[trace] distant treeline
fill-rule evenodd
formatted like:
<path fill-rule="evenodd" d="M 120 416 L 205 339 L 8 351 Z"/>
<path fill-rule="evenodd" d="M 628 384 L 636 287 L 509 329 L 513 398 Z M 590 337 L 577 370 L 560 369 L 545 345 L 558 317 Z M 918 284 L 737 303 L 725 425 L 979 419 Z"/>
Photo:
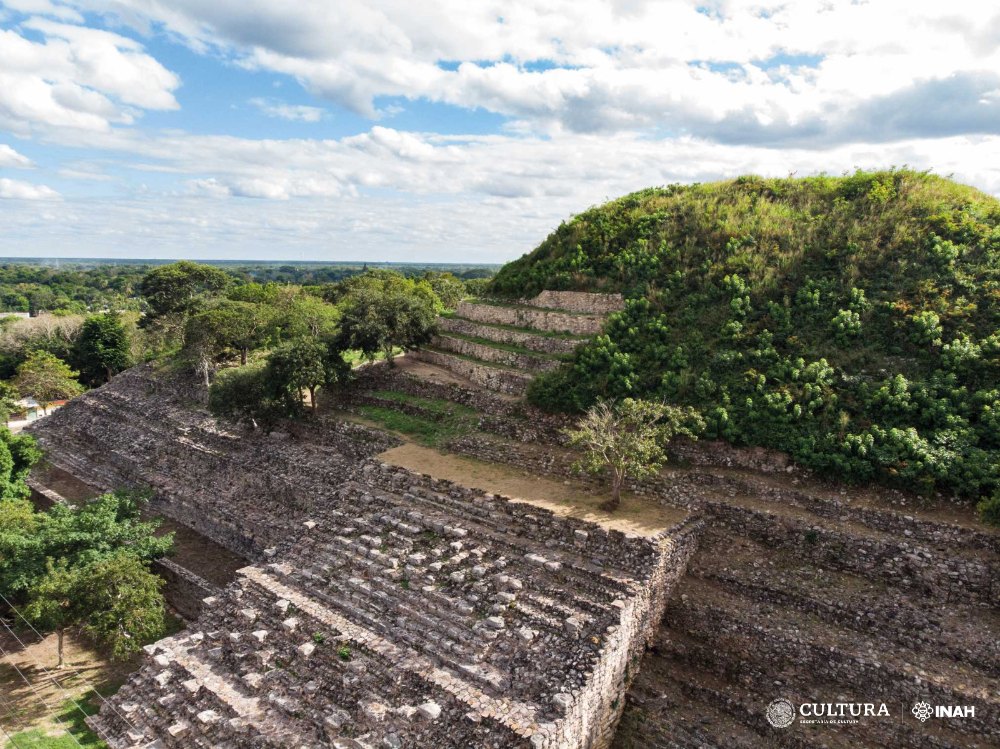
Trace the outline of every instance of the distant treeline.
<path fill-rule="evenodd" d="M 94 259 L 63 261 L 43 259 L 5 259 L 0 265 L 0 312 L 25 312 L 35 315 L 42 311 L 65 314 L 82 314 L 103 310 L 138 311 L 142 308 L 137 289 L 144 275 L 155 267 L 161 267 L 168 262 Z M 218 267 L 238 281 L 314 286 L 338 282 L 373 269 L 390 269 L 408 277 L 422 277 L 427 273 L 449 273 L 463 280 L 490 278 L 498 267 L 445 264 L 275 262 L 208 261 L 208 265 Z"/>

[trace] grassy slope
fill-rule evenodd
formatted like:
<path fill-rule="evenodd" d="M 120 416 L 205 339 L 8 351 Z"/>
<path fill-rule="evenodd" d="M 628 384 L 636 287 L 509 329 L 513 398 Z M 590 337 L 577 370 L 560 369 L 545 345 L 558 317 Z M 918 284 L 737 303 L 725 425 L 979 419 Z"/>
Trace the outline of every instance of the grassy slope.
<path fill-rule="evenodd" d="M 710 435 L 788 450 L 804 463 L 854 478 L 882 477 L 913 487 L 945 489 L 973 497 L 991 491 L 998 481 L 1000 404 L 1000 202 L 972 188 L 923 173 L 898 171 L 800 179 L 742 178 L 727 182 L 641 191 L 587 211 L 560 226 L 535 251 L 504 267 L 491 285 L 494 295 L 529 296 L 544 288 L 623 292 L 632 300 L 626 312 L 610 321 L 605 337 L 579 351 L 570 375 L 542 377 L 532 395 L 536 402 L 566 409 L 581 408 L 601 396 L 654 396 L 699 405 L 710 418 Z"/>

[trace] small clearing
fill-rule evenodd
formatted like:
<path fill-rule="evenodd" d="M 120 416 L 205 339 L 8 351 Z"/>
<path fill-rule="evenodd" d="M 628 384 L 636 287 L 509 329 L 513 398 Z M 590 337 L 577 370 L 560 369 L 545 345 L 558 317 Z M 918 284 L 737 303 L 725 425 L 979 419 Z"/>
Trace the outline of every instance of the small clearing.
<path fill-rule="evenodd" d="M 446 479 L 466 487 L 507 496 L 516 501 L 532 504 L 553 511 L 556 515 L 578 518 L 609 528 L 636 535 L 651 536 L 680 522 L 688 515 L 685 510 L 661 506 L 634 495 L 623 494 L 621 507 L 612 514 L 598 508 L 608 497 L 597 494 L 579 482 L 540 477 L 529 472 L 505 465 L 492 464 L 466 457 L 446 453 L 411 443 L 382 452 L 378 458 L 384 462 L 441 479 Z"/>

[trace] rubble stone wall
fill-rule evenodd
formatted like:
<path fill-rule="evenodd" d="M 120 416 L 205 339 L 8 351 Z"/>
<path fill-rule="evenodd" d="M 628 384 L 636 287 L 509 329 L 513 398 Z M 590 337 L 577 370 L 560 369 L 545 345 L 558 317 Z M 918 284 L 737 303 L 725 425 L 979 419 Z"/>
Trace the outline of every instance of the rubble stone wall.
<path fill-rule="evenodd" d="M 616 293 L 612 294 L 566 291 L 544 290 L 533 298 L 523 302 L 527 305 L 583 313 L 604 315 L 618 311 L 624 308 L 624 300 L 621 294 Z"/>
<path fill-rule="evenodd" d="M 505 306 L 494 304 L 460 302 L 456 309 L 456 314 L 464 319 L 491 324 L 512 326 L 550 332 L 567 333 L 577 335 L 597 335 L 603 326 L 604 317 L 600 315 L 551 311 L 527 307 Z"/>
<path fill-rule="evenodd" d="M 173 561 L 165 558 L 154 562 L 153 571 L 164 579 L 163 593 L 167 601 L 184 619 L 191 621 L 198 618 L 202 611 L 203 599 L 221 594 L 221 589 L 194 573 Z"/>
<path fill-rule="evenodd" d="M 423 361 L 443 367 L 454 373 L 488 389 L 513 395 L 522 395 L 531 381 L 531 375 L 515 370 L 498 368 L 467 359 L 437 351 L 422 349 L 407 354 Z"/>
<path fill-rule="evenodd" d="M 439 320 L 440 330 L 494 341 L 498 343 L 521 346 L 538 352 L 553 355 L 566 355 L 571 353 L 586 339 L 542 335 L 523 330 L 492 326 L 455 317 L 444 317 Z"/>
<path fill-rule="evenodd" d="M 535 373 L 554 370 L 559 367 L 560 361 L 549 357 L 529 354 L 483 344 L 457 337 L 446 335 L 438 335 L 433 339 L 432 344 L 435 348 L 482 360 L 520 369 L 526 372 Z"/>

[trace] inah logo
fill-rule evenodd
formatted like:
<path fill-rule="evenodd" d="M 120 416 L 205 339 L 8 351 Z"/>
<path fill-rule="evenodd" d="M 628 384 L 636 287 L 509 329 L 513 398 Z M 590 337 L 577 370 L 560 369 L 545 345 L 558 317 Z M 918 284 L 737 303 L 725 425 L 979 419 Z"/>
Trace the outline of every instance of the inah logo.
<path fill-rule="evenodd" d="M 932 706 L 926 702 L 918 702 L 913 706 L 912 711 L 913 715 L 919 720 L 923 722 L 930 718 L 933 713 Z"/>
<path fill-rule="evenodd" d="M 766 718 L 771 725 L 778 728 L 782 728 L 787 727 L 793 723 L 795 719 L 795 708 L 789 700 L 783 698 L 779 698 L 771 702 L 768 706 L 766 712 Z"/>

